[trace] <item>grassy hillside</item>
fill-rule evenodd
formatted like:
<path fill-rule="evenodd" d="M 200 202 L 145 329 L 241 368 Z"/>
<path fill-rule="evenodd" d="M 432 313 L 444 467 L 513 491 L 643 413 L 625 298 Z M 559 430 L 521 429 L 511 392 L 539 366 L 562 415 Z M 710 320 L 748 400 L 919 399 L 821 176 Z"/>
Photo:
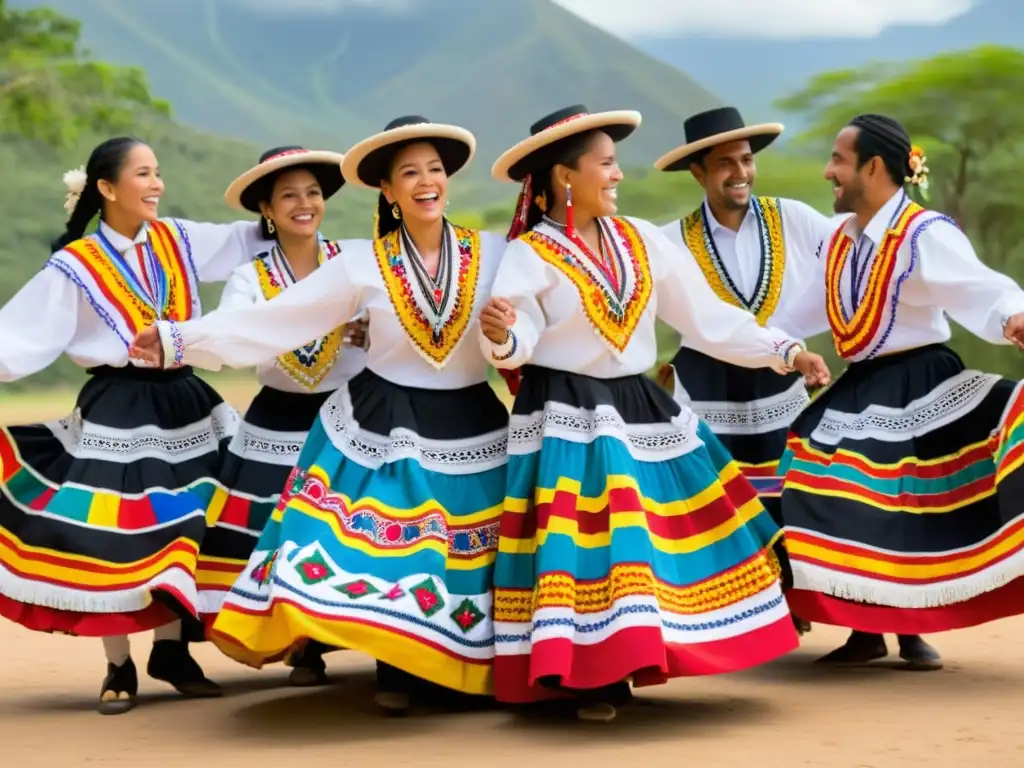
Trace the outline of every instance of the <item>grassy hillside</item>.
<path fill-rule="evenodd" d="M 205 131 L 269 144 L 302 142 L 343 149 L 400 114 L 421 113 L 433 119 L 461 123 L 478 134 L 480 159 L 469 168 L 468 175 L 485 179 L 496 155 L 525 135 L 530 124 L 544 113 L 580 101 L 592 109 L 637 108 L 644 114 L 644 125 L 625 153 L 630 164 L 647 164 L 680 139 L 682 120 L 692 112 L 714 105 L 717 99 L 684 74 L 589 25 L 546 0 L 432 0 L 395 15 L 361 4 L 330 16 L 308 10 L 266 15 L 237 0 L 12 0 L 13 7 L 48 5 L 83 21 L 83 41 L 98 59 L 144 67 L 155 94 L 170 101 L 177 119 Z M 495 184 L 482 190 L 493 198 L 501 193 Z"/>

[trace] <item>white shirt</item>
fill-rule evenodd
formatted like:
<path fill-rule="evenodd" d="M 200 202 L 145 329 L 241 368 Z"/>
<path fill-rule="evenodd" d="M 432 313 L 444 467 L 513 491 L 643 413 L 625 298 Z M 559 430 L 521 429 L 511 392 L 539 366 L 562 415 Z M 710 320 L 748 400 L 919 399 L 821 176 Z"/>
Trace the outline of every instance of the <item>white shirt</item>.
<path fill-rule="evenodd" d="M 178 324 L 158 323 L 166 365 L 171 365 L 177 350 L 183 363 L 218 371 L 222 366 L 247 367 L 259 364 L 295 348 L 366 312 L 369 319 L 367 368 L 391 382 L 404 386 L 439 390 L 461 388 L 487 381 L 488 364 L 474 343 L 464 343 L 478 325 L 479 313 L 491 294 L 491 286 L 505 247 L 504 237 L 478 231 L 479 251 L 473 260 L 478 271 L 475 280 L 455 281 L 460 287 L 450 298 L 459 298 L 459 311 L 466 312 L 461 335 L 450 332 L 457 324 L 447 326 L 443 360 L 434 360 L 415 342 L 403 322 L 413 322 L 414 313 L 399 295 L 394 300 L 386 285 L 384 275 L 392 275 L 386 258 L 378 255 L 378 245 L 384 241 L 343 241 L 346 255 L 333 258 L 315 271 L 315 279 L 299 281 L 271 300 L 259 305 L 218 310 L 200 319 Z M 419 307 L 425 299 L 416 285 L 404 246 L 394 256 L 405 269 L 406 279 Z M 458 255 L 454 228 L 448 228 L 452 254 Z"/>
<path fill-rule="evenodd" d="M 85 290 L 48 262 L 0 311 L 0 381 L 13 381 L 45 369 L 64 353 L 79 366 L 86 367 L 105 365 L 120 367 L 129 364 L 127 345 L 100 317 Z M 224 224 L 202 223 L 177 220 L 191 247 L 191 258 L 200 282 L 224 281 L 236 266 L 249 258 L 255 241 L 260 238 L 258 223 L 247 221 Z M 143 274 L 135 245 L 146 245 L 149 228 L 143 226 L 133 239 L 127 238 L 101 222 L 99 226 L 106 238 L 123 256 L 135 275 Z"/>
<path fill-rule="evenodd" d="M 978 258 L 968 238 L 952 221 L 930 210 L 914 221 L 896 252 L 896 267 L 887 288 L 888 301 L 895 304 L 895 314 L 890 313 L 863 353 L 850 359 L 861 359 L 947 341 L 952 337 L 947 315 L 975 335 L 994 344 L 1009 344 L 1002 334 L 1006 318 L 1024 311 L 1024 292 L 1012 279 L 987 267 Z M 871 270 L 888 227 L 911 202 L 902 189 L 887 201 L 861 232 L 852 215 L 838 228 L 856 244 L 841 272 L 839 296 L 846 314 L 861 303 Z M 814 275 L 802 297 L 773 318 L 770 325 L 806 337 L 831 330 L 826 308 L 826 265 L 831 236 L 825 243 Z M 861 279 L 854 281 L 854 264 Z"/>
<path fill-rule="evenodd" d="M 761 322 L 767 321 L 772 315 L 802 296 L 806 285 L 814 274 L 821 245 L 839 224 L 802 202 L 784 198 L 767 198 L 778 203 L 778 216 L 774 218 L 762 210 L 760 202 L 749 206 L 738 231 L 734 231 L 718 222 L 705 198 L 698 212 L 693 213 L 696 226 L 694 234 L 699 235 L 704 231 L 697 213 L 703 212 L 713 247 L 709 247 L 702 237 L 696 253 L 683 233 L 685 219 L 673 221 L 662 227 L 662 232 L 697 264 L 720 298 L 756 312 L 761 303 L 750 300 L 758 294 L 769 295 L 777 291 L 774 309 L 766 305 Z M 773 261 L 779 257 L 772 247 L 770 233 L 774 221 L 775 228 L 781 228 L 782 253 L 781 268 L 773 271 Z M 681 345 L 689 346 L 688 340 L 684 338 Z M 736 290 L 729 289 L 730 280 Z"/>
<path fill-rule="evenodd" d="M 367 361 L 367 355 L 364 349 L 352 346 L 346 343 L 337 355 L 335 360 L 321 380 L 312 387 L 289 372 L 289 366 L 282 364 L 280 355 L 256 366 L 257 379 L 260 385 L 287 392 L 306 393 L 332 391 L 363 370 Z M 257 264 L 257 258 L 279 285 L 286 287 L 295 283 L 291 271 L 280 263 L 280 254 L 275 257 L 273 251 L 274 245 L 273 241 L 265 241 L 252 260 L 236 268 L 225 285 L 217 311 L 265 304 L 267 300 Z M 354 244 L 364 251 L 367 241 L 361 240 L 334 241 L 333 245 L 341 250 L 331 258 L 348 258 Z M 302 279 L 315 280 L 320 275 L 319 268 Z"/>
<path fill-rule="evenodd" d="M 581 294 L 567 271 L 545 260 L 522 237 L 509 244 L 492 289 L 493 295 L 507 299 L 515 308 L 517 316 L 512 329 L 513 337 L 503 345 L 495 345 L 480 332 L 481 349 L 496 367 L 516 368 L 527 363 L 599 378 L 609 378 L 646 373 L 655 363 L 657 354 L 655 320 L 660 317 L 705 353 L 734 364 L 754 368 L 775 365 L 793 341 L 786 334 L 760 327 L 750 313 L 718 300 L 693 260 L 686 257 L 654 224 L 629 217 L 625 221 L 635 227 L 649 263 L 650 295 L 621 351 L 595 331 L 595 326 L 581 308 Z M 581 254 L 560 228 L 542 222 L 534 231 L 554 241 L 569 253 Z M 629 244 L 618 237 L 616 245 L 624 253 Z M 630 285 L 642 282 L 627 274 Z M 513 355 L 500 360 L 514 345 Z"/>

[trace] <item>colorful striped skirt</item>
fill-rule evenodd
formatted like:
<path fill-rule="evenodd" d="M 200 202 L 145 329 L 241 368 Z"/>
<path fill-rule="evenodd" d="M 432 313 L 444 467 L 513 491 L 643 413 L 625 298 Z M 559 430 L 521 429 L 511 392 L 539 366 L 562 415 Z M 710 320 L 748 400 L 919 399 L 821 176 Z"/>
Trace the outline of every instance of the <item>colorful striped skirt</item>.
<path fill-rule="evenodd" d="M 200 551 L 196 578 L 199 595 L 199 612 L 205 623 L 211 626 L 228 591 L 242 573 L 288 481 L 310 429 L 331 392 L 305 393 L 288 392 L 264 386 L 255 396 L 228 448 L 228 452 L 218 479 L 219 484 L 207 511 L 208 529 Z"/>
<path fill-rule="evenodd" d="M 732 672 L 775 659 L 795 648 L 799 641 L 784 600 L 772 546 L 780 532 L 736 463 L 708 428 L 644 375 L 599 379 L 527 365 L 514 407 L 509 430 L 508 482 L 495 575 L 495 695 L 504 702 L 528 702 L 569 690 L 598 688 L 631 678 L 634 686 L 658 684 L 674 677 Z"/>
<path fill-rule="evenodd" d="M 398 386 L 365 369 L 328 399 L 310 432 L 296 468 L 245 569 L 228 594 L 213 627 L 212 638 L 225 653 L 253 667 L 279 660 L 308 640 L 359 651 L 424 680 L 470 694 L 491 693 L 493 660 L 492 577 L 505 480 L 508 411 L 487 383 L 456 390 L 427 390 Z"/>
<path fill-rule="evenodd" d="M 782 525 L 779 509 L 782 481 L 778 466 L 785 449 L 789 426 L 810 400 L 802 377 L 797 373 L 782 376 L 769 369 L 751 369 L 729 364 L 683 346 L 672 360 L 674 397 L 681 406 L 689 408 L 711 429 L 736 461 L 741 470 L 757 491 L 761 501 L 778 524 Z"/>
<path fill-rule="evenodd" d="M 806 619 L 869 632 L 925 634 L 970 626 L 1024 612 L 1024 425 L 1024 393 L 1019 383 L 965 368 L 959 357 L 943 345 L 933 345 L 851 365 L 794 423 L 783 465 L 786 474 L 781 506 L 795 587 L 787 596 L 795 613 Z"/>
<path fill-rule="evenodd" d="M 127 634 L 154 628 L 177 618 L 198 617 L 195 573 L 199 548 L 206 531 L 206 513 L 226 451 L 239 420 L 237 412 L 189 369 L 161 371 L 130 367 L 92 369 L 72 415 L 56 422 L 0 429 L 0 615 L 34 630 L 92 636 Z"/>

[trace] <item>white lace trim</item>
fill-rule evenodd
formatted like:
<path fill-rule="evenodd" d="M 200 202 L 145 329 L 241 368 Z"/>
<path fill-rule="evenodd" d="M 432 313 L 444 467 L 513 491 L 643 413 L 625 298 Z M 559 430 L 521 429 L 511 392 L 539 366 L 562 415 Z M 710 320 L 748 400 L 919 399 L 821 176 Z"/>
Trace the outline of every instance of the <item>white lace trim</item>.
<path fill-rule="evenodd" d="M 820 421 L 810 436 L 813 441 L 825 445 L 836 445 L 843 440 L 864 440 L 871 439 L 888 442 L 900 442 L 921 436 L 963 418 L 981 403 L 1001 377 L 995 374 L 985 374 L 970 369 L 943 382 L 928 394 L 909 403 L 903 409 L 872 404 L 859 413 L 845 413 L 830 408 L 825 410 Z"/>
<path fill-rule="evenodd" d="M 590 443 L 600 437 L 610 437 L 625 444 L 634 459 L 647 461 L 662 461 L 686 454 L 704 444 L 697 435 L 698 421 L 691 410 L 686 408 L 670 422 L 653 424 L 627 424 L 615 408 L 609 405 L 600 405 L 594 410 L 576 408 L 563 403 L 548 401 L 543 410 L 526 415 L 512 415 L 510 421 L 508 448 L 509 455 L 522 455 L 540 451 L 544 438 L 555 438 L 578 443 Z"/>
<path fill-rule="evenodd" d="M 308 430 L 298 431 L 279 432 L 255 426 L 243 420 L 229 446 L 229 451 L 244 460 L 280 466 L 290 467 L 294 465 L 300 453 L 308 434 Z"/>
<path fill-rule="evenodd" d="M 179 463 L 203 456 L 219 449 L 219 441 L 234 436 L 242 419 L 233 407 L 226 403 L 219 403 L 213 410 L 210 416 L 180 428 L 166 431 L 155 425 L 145 425 L 132 429 L 118 429 L 83 420 L 78 408 L 68 417 L 45 423 L 67 452 L 77 459 L 89 459 L 128 464 L 144 458 L 153 458 L 172 463 Z"/>
<path fill-rule="evenodd" d="M 473 474 L 504 466 L 507 460 L 508 432 L 503 429 L 460 440 L 438 440 L 425 438 L 408 429 L 395 428 L 386 436 L 362 429 L 354 417 L 348 383 L 346 382 L 321 406 L 320 417 L 327 434 L 333 445 L 349 459 L 371 469 L 377 469 L 385 464 L 411 458 L 425 469 L 451 475 Z"/>
<path fill-rule="evenodd" d="M 764 434 L 787 429 L 810 400 L 803 379 L 798 379 L 785 391 L 769 397 L 746 402 L 712 401 L 690 401 L 677 376 L 674 397 L 681 405 L 686 405 L 717 434 L 742 435 Z"/>

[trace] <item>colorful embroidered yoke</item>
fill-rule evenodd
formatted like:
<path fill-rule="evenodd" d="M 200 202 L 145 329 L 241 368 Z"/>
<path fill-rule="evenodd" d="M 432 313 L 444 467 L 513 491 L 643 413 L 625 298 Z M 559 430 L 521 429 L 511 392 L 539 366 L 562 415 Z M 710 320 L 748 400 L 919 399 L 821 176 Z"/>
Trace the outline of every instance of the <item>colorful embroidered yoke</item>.
<path fill-rule="evenodd" d="M 314 390 L 330 372 L 338 358 L 344 340 L 344 327 L 339 327 L 299 348 L 281 355 L 277 358 L 277 367 L 302 386 L 309 390 Z M 253 262 L 263 297 L 269 301 L 295 281 L 295 277 L 279 247 L 275 246 L 272 250 L 258 255 Z M 318 265 L 340 253 L 340 247 L 336 242 L 322 241 Z"/>
<path fill-rule="evenodd" d="M 653 285 L 646 247 L 638 231 L 628 220 L 616 217 L 599 220 L 601 235 L 608 251 L 607 264 L 562 233 L 554 235 L 531 231 L 520 236 L 541 258 L 564 274 L 578 290 L 583 310 L 596 332 L 613 352 L 623 352 L 651 298 Z"/>
<path fill-rule="evenodd" d="M 786 257 L 781 204 L 778 198 L 756 197 L 751 199 L 751 207 L 757 221 L 761 244 L 761 266 L 753 296 L 745 297 L 729 274 L 719 254 L 706 217 L 703 204 L 680 223 L 683 239 L 703 272 L 708 283 L 722 301 L 752 312 L 763 327 L 777 309 L 781 294 Z"/>
<path fill-rule="evenodd" d="M 400 321 L 413 345 L 424 359 L 438 370 L 442 367 L 464 338 L 473 315 L 480 267 L 480 235 L 475 231 L 446 223 L 448 236 L 443 238 L 438 272 L 435 278 L 429 275 L 412 241 L 401 228 L 374 242 L 374 251 L 385 287 Z"/>
<path fill-rule="evenodd" d="M 870 359 L 880 352 L 895 323 L 901 286 L 915 268 L 918 238 L 932 224 L 949 218 L 911 202 L 897 212 L 872 258 L 859 259 L 858 248 L 842 227 L 832 236 L 826 256 L 826 309 L 837 353 L 849 362 Z M 900 249 L 908 237 L 912 243 L 910 248 Z"/>
<path fill-rule="evenodd" d="M 158 220 L 148 223 L 148 237 L 145 245 L 136 245 L 142 265 L 142 274 L 138 275 L 100 231 L 72 243 L 51 257 L 45 266 L 58 269 L 80 288 L 95 311 L 127 347 L 139 332 L 158 320 L 186 321 L 199 312 L 198 276 L 192 260 L 191 247 L 184 229 L 174 220 Z"/>

